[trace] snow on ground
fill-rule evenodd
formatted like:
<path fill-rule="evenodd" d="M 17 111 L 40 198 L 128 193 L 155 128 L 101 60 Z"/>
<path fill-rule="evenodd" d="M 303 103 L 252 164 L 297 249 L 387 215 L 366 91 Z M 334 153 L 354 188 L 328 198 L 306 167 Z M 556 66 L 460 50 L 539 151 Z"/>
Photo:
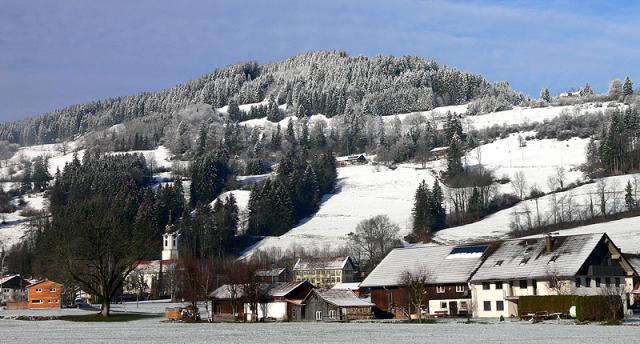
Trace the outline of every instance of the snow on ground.
<path fill-rule="evenodd" d="M 219 200 L 224 200 L 226 201 L 230 194 L 233 194 L 236 200 L 237 205 L 240 211 L 247 210 L 248 208 L 249 199 L 250 195 L 250 191 L 246 190 L 234 190 L 225 192 L 220 195 L 211 203 L 211 207 L 213 207 L 215 203 Z"/>
<path fill-rule="evenodd" d="M 354 231 L 359 222 L 376 215 L 384 214 L 389 216 L 392 221 L 398 223 L 401 228 L 401 234 L 405 236 L 410 230 L 410 217 L 415 190 L 423 178 L 429 185 L 433 183 L 434 178 L 429 169 L 416 169 L 414 165 L 402 164 L 394 171 L 380 166 L 380 171 L 376 171 L 376 167 L 369 165 L 350 166 L 338 169 L 338 184 L 336 193 L 325 196 L 318 212 L 311 219 L 303 220 L 299 225 L 280 237 L 267 237 L 246 252 L 249 254 L 257 249 L 266 250 L 273 248 L 279 248 L 285 250 L 294 246 L 303 246 L 308 249 L 315 247 L 321 249 L 327 246 L 344 246 L 346 234 Z"/>
<path fill-rule="evenodd" d="M 505 175 L 512 179 L 518 170 L 524 173 L 529 186 L 536 185 L 541 190 L 545 192 L 549 191 L 547 180 L 549 176 L 556 175 L 556 167 L 565 167 L 567 183 L 581 179 L 582 173 L 576 168 L 586 161 L 586 147 L 590 139 L 573 138 L 565 141 L 559 141 L 554 139 L 528 140 L 526 147 L 520 147 L 518 136 L 524 137 L 536 134 L 533 132 L 526 132 L 518 134 L 511 134 L 508 138 L 500 139 L 488 144 L 483 145 L 474 149 L 466 155 L 468 165 L 478 165 L 478 152 L 480 152 L 480 160 L 485 168 L 494 170 L 495 176 L 499 178 Z M 506 184 L 501 187 L 502 192 L 513 193 L 511 184 Z"/>
<path fill-rule="evenodd" d="M 511 208 L 499 211 L 477 222 L 461 226 L 444 229 L 436 234 L 434 240 L 440 243 L 455 243 L 499 239 L 507 238 L 511 228 L 511 224 L 517 219 L 522 224 L 526 223 L 528 217 L 533 222 L 537 221 L 538 209 L 542 223 L 553 223 L 553 198 L 557 200 L 558 207 L 567 211 L 569 207 L 569 199 L 571 199 L 571 205 L 574 216 L 581 212 L 587 212 L 592 198 L 594 204 L 595 212 L 599 210 L 597 183 L 591 183 L 563 192 L 546 195 L 538 199 L 537 208 L 535 200 L 524 201 Z M 607 201 L 606 206 L 608 213 L 616 213 L 624 210 L 624 191 L 627 181 L 640 178 L 640 174 L 602 178 L 607 184 Z M 640 241 L 635 241 L 632 246 L 624 245 L 635 251 L 640 251 Z M 624 228 L 621 232 L 628 233 L 637 232 L 637 228 Z M 575 229 L 575 233 L 579 233 L 581 229 Z M 561 233 L 570 233 L 563 230 Z"/>
<path fill-rule="evenodd" d="M 252 184 L 257 183 L 266 179 L 266 178 L 270 178 L 275 175 L 273 172 L 271 173 L 264 174 L 258 175 L 253 175 L 237 176 L 236 179 L 243 186 Z"/>
<path fill-rule="evenodd" d="M 156 149 L 152 150 L 144 150 L 121 152 L 115 152 L 109 153 L 114 155 L 121 154 L 142 154 L 145 158 L 149 167 L 158 168 L 171 168 L 174 162 L 171 160 L 173 156 L 169 150 L 169 149 L 160 144 Z"/>
<path fill-rule="evenodd" d="M 21 175 L 20 166 L 21 160 L 32 160 L 40 156 L 49 158 L 49 171 L 53 176 L 57 169 L 62 169 L 66 163 L 72 161 L 74 153 L 79 147 L 81 143 L 81 139 L 77 140 L 66 143 L 66 147 L 61 144 L 49 144 L 20 147 L 16 153 L 10 158 L 6 160 L 0 161 L 0 165 L 3 166 L 0 170 L 0 177 L 6 178 L 11 177 L 9 173 L 11 169 L 14 171 L 13 177 Z M 84 151 L 79 149 L 78 155 L 81 159 Z"/>
<path fill-rule="evenodd" d="M 404 113 L 392 115 L 383 116 L 383 120 L 386 122 L 394 121 L 396 117 L 402 121 L 404 121 L 407 117 L 417 115 L 427 117 L 427 119 L 438 119 L 443 120 L 447 112 L 459 114 L 465 113 L 467 110 L 468 104 L 461 105 L 454 105 L 439 107 L 426 111 L 420 111 L 408 113 Z"/>
<path fill-rule="evenodd" d="M 21 241 L 22 238 L 28 229 L 28 218 L 21 215 L 21 209 L 15 212 L 7 214 L 0 214 L 0 222 L 4 219 L 4 223 L 0 223 L 0 243 L 0 247 L 8 248 Z M 48 207 L 48 202 L 43 193 L 28 195 L 23 198 L 26 203 L 25 208 L 29 208 L 37 211 L 45 209 Z"/>
<path fill-rule="evenodd" d="M 632 343 L 637 339 L 638 326 L 629 320 L 626 326 L 575 325 L 564 321 L 551 321 L 540 324 L 508 320 L 504 322 L 490 321 L 465 325 L 461 319 L 442 320 L 437 324 L 363 323 L 297 322 L 262 323 L 206 323 L 194 324 L 163 322 L 156 317 L 142 320 L 127 322 L 96 323 L 56 321 L 38 321 L 0 320 L 0 337 L 6 343 L 24 343 L 45 342 L 55 344 L 94 343 L 257 343 L 348 343 L 419 343 L 423 344 L 455 342 L 461 344 L 504 343 L 543 344 L 573 344 L 594 343 L 625 344 Z"/>
<path fill-rule="evenodd" d="M 474 129 L 484 129 L 496 125 L 505 125 L 523 124 L 536 122 L 540 122 L 557 117 L 564 111 L 569 114 L 576 113 L 584 114 L 590 112 L 605 111 L 608 107 L 597 107 L 593 104 L 580 104 L 582 105 L 559 106 L 552 107 L 534 108 L 514 107 L 513 109 L 481 115 L 464 117 L 463 126 L 465 130 Z M 622 103 L 617 106 L 624 106 Z"/>

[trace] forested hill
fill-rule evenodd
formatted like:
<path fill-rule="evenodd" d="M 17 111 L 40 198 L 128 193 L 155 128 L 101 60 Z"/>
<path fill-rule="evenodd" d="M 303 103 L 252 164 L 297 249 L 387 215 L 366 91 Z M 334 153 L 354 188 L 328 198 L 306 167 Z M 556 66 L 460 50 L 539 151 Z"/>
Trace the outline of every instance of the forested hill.
<path fill-rule="evenodd" d="M 374 58 L 359 56 L 348 56 L 345 52 L 331 51 L 314 51 L 295 56 L 282 61 L 262 65 L 255 62 L 236 64 L 219 69 L 196 80 L 158 92 L 145 92 L 134 95 L 70 106 L 52 111 L 37 117 L 0 125 L 0 140 L 25 145 L 52 143 L 131 120 L 156 115 L 170 115 L 191 104 L 209 104 L 216 109 L 231 103 L 240 104 L 254 103 L 271 97 L 280 105 L 285 104 L 296 115 L 309 115 L 320 113 L 330 117 L 353 111 L 376 115 L 382 115 L 430 109 L 437 106 L 461 104 L 478 99 L 483 99 L 476 111 L 485 112 L 500 110 L 525 101 L 523 96 L 512 91 L 507 83 L 489 83 L 482 76 L 440 66 L 436 61 L 412 56 L 397 57 L 389 56 L 378 56 Z"/>

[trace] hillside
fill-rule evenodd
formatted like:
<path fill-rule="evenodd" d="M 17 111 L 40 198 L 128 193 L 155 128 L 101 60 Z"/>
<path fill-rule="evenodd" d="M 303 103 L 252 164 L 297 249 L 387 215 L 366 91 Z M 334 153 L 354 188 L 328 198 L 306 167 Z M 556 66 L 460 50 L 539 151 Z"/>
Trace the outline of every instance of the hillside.
<path fill-rule="evenodd" d="M 638 200 L 637 160 L 631 157 L 625 168 L 605 164 L 605 149 L 595 149 L 593 145 L 618 144 L 614 124 L 632 125 L 638 115 L 630 101 L 604 95 L 590 95 L 573 99 L 556 98 L 551 102 L 526 99 L 502 83 L 493 84 L 476 75 L 442 67 L 433 61 L 412 57 L 351 57 L 339 52 L 312 52 L 267 65 L 241 64 L 214 71 L 198 80 L 157 93 L 147 93 L 65 108 L 28 120 L 0 125 L 0 139 L 4 144 L 0 162 L 0 187 L 10 199 L 0 225 L 0 242 L 5 249 L 32 237 L 42 218 L 50 215 L 50 190 L 24 178 L 45 161 L 52 186 L 58 173 L 69 174 L 64 164 L 83 159 L 137 154 L 142 155 L 150 176 L 141 186 L 154 190 L 153 206 L 164 211 L 153 224 L 156 232 L 172 220 L 186 232 L 198 227 L 205 237 L 186 239 L 196 243 L 215 234 L 216 215 L 229 207 L 235 215 L 226 253 L 250 256 L 258 252 L 325 251 L 344 250 L 359 222 L 383 214 L 397 225 L 404 245 L 415 244 L 413 217 L 416 190 L 423 179 L 430 188 L 437 179 L 442 188 L 448 228 L 428 234 L 432 244 L 473 242 L 528 234 L 536 228 L 616 214 L 628 210 L 626 182 L 634 183 L 633 200 Z M 635 230 L 616 226 L 636 223 L 631 218 L 570 229 L 568 233 L 592 232 L 604 229 L 628 252 L 640 251 L 640 245 L 630 240 Z M 368 164 L 338 167 L 334 186 L 325 157 L 356 154 L 365 154 Z M 459 171 L 452 173 L 450 152 L 445 158 L 432 154 L 431 149 L 459 145 Z M 617 165 L 623 156 L 619 154 L 610 159 Z M 516 180 L 523 180 L 519 191 Z"/>

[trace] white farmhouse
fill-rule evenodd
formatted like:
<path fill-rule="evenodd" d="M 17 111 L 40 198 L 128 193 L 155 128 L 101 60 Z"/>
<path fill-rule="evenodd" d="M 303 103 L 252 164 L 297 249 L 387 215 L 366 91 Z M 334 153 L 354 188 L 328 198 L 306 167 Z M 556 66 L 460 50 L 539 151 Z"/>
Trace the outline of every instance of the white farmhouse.
<path fill-rule="evenodd" d="M 535 238 L 507 240 L 500 242 L 498 247 L 484 262 L 472 277 L 470 283 L 475 310 L 474 315 L 478 317 L 518 316 L 518 300 L 520 296 L 551 295 L 596 295 L 609 294 L 614 289 L 627 301 L 632 290 L 632 277 L 636 274 L 633 268 L 606 234 L 590 234 L 569 236 L 548 236 Z"/>

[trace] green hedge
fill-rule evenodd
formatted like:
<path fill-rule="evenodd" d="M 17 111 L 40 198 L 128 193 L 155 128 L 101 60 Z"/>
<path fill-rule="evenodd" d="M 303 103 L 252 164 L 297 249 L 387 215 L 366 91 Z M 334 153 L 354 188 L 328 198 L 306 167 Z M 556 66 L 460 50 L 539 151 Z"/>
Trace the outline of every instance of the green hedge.
<path fill-rule="evenodd" d="M 576 306 L 577 321 L 598 321 L 619 320 L 624 317 L 622 299 L 617 296 L 604 296 L 598 295 L 594 296 L 554 295 L 552 296 L 523 296 L 519 297 L 518 311 L 520 316 L 530 313 L 540 312 L 559 313 L 568 314 L 571 306 Z"/>

